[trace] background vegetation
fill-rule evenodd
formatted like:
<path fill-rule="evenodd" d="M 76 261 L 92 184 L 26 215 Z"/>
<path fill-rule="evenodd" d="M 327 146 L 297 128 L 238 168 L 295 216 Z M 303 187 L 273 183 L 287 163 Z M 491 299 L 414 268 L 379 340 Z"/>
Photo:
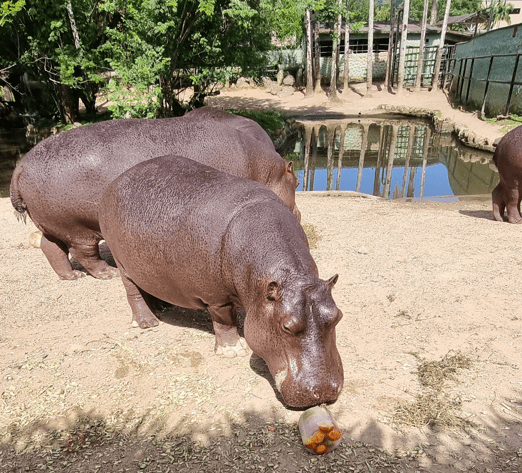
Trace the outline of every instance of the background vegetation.
<path fill-rule="evenodd" d="M 10 94 L 20 112 L 70 123 L 76 119 L 80 99 L 89 114 L 94 115 L 96 95 L 102 89 L 112 104 L 110 108 L 113 117 L 161 117 L 182 115 L 186 109 L 202 103 L 206 94 L 211 93 L 215 84 L 235 80 L 238 76 L 260 77 L 266 69 L 266 52 L 273 47 L 273 39 L 293 38 L 295 47 L 301 47 L 306 9 L 312 10 L 317 20 L 329 22 L 341 16 L 355 26 L 368 21 L 369 0 L 349 0 L 349 14 L 345 2 L 336 0 L 10 0 L 0 2 L 0 86 Z M 451 14 L 478 10 L 479 0 L 453 0 Z M 389 21 L 390 1 L 376 3 L 375 16 L 378 21 Z M 418 20 L 422 14 L 423 0 L 412 0 L 410 20 Z M 183 92 L 189 86 L 195 92 L 187 104 L 183 100 Z M 441 13 L 446 2 L 438 1 L 437 8 Z"/>

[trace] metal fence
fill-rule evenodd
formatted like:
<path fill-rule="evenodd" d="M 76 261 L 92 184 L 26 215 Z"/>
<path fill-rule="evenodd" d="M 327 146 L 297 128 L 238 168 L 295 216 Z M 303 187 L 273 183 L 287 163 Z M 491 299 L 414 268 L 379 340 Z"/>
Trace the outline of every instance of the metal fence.
<path fill-rule="evenodd" d="M 423 53 L 424 56 L 421 77 L 421 85 L 431 85 L 434 73 L 439 46 L 425 46 Z M 413 85 L 416 77 L 419 53 L 419 46 L 407 46 L 405 56 L 404 85 Z M 451 70 L 451 59 L 454 53 L 454 47 L 446 45 L 443 49 L 439 77 L 441 87 L 443 87 L 449 82 L 448 77 Z M 392 72 L 393 85 L 398 84 L 399 54 L 398 49 L 397 52 L 393 57 Z"/>
<path fill-rule="evenodd" d="M 466 105 L 470 103 L 470 94 L 473 85 L 483 84 L 484 90 L 481 106 L 481 114 L 483 117 L 488 101 L 488 93 L 492 93 L 490 85 L 496 84 L 509 86 L 504 109 L 504 115 L 508 115 L 512 104 L 513 93 L 516 86 L 522 86 L 522 82 L 517 79 L 521 53 L 517 53 L 468 57 L 453 59 L 450 89 L 454 94 L 456 99 Z M 502 61 L 503 58 L 514 58 L 510 80 L 492 78 L 493 73 L 499 74 L 500 69 L 503 75 L 509 75 L 509 70 L 506 71 L 506 61 Z M 487 62 L 487 73 L 486 77 L 477 77 L 476 63 L 481 60 Z"/>

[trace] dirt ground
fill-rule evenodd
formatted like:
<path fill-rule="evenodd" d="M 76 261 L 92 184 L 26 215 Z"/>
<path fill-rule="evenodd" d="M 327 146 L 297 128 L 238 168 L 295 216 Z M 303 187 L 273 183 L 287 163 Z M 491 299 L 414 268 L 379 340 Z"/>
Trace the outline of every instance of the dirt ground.
<path fill-rule="evenodd" d="M 104 282 L 88 276 L 76 281 L 59 281 L 39 249 L 29 246 L 28 239 L 35 226 L 17 221 L 8 198 L 0 199 L 0 324 L 0 472 L 36 471 L 113 472 L 135 471 L 168 472 L 266 471 L 385 472 L 522 471 L 521 285 L 522 256 L 520 226 L 492 221 L 490 198 L 467 199 L 451 203 L 389 201 L 350 192 L 330 193 L 298 193 L 297 200 L 303 223 L 316 246 L 311 250 L 323 279 L 340 274 L 333 295 L 344 316 L 337 328 L 337 343 L 344 365 L 345 385 L 338 401 L 329 408 L 343 430 L 343 442 L 334 452 L 314 457 L 302 449 L 296 425 L 301 412 L 283 405 L 264 362 L 252 355 L 228 360 L 215 355 L 211 323 L 207 312 L 174 308 L 162 312 L 160 326 L 145 331 L 131 328 L 131 316 L 120 278 Z M 325 97 L 306 99 L 298 95 L 280 100 L 262 90 L 236 90 L 212 98 L 213 104 L 230 108 L 279 108 L 290 112 L 313 113 L 342 109 L 346 113 L 364 112 L 400 99 L 384 91 L 368 99 L 359 96 L 331 105 Z M 490 137 L 502 136 L 498 128 L 449 107 L 441 93 L 406 94 L 397 103 L 423 104 Z"/>

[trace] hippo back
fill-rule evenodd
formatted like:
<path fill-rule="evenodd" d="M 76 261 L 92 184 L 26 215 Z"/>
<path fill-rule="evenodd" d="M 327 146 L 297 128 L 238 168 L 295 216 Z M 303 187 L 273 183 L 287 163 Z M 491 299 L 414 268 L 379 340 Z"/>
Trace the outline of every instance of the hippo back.
<path fill-rule="evenodd" d="M 213 107 L 207 106 L 195 109 L 185 114 L 183 118 L 194 120 L 210 120 L 226 124 L 257 139 L 261 143 L 268 148 L 275 151 L 275 147 L 272 140 L 263 128 L 255 121 L 245 117 L 238 115 Z"/>
<path fill-rule="evenodd" d="M 240 219 L 243 232 L 252 235 L 246 241 L 246 251 L 251 253 L 256 244 L 257 226 L 270 230 L 272 222 L 261 217 L 268 214 L 273 221 L 288 219 L 298 237 L 291 243 L 294 248 L 301 243 L 308 253 L 306 238 L 298 222 L 279 198 L 265 186 L 253 181 L 235 177 L 184 157 L 166 156 L 140 163 L 122 174 L 110 184 L 103 196 L 100 206 L 100 228 L 114 256 L 133 280 L 142 282 L 139 287 L 159 298 L 184 307 L 205 307 L 216 294 L 231 293 L 237 273 L 234 268 L 238 265 L 244 267 L 242 260 L 230 258 L 231 250 L 223 251 L 225 243 L 234 248 L 234 243 L 227 240 L 228 230 L 234 220 Z M 261 251 L 265 258 L 259 258 L 259 268 L 281 260 L 277 254 L 269 255 Z M 193 296 L 186 295 L 195 293 L 204 303 L 197 304 Z M 175 274 L 184 274 L 180 279 L 172 275 L 172 267 L 176 268 Z M 227 259 L 227 271 L 222 271 L 223 261 Z M 315 266 L 310 256 L 310 264 Z"/>
<path fill-rule="evenodd" d="M 295 206 L 294 176 L 287 176 L 284 160 L 275 152 L 248 135 L 223 123 L 209 120 L 186 120 L 182 118 L 157 120 L 113 120 L 75 129 L 49 138 L 41 142 L 22 159 L 13 177 L 11 185 L 11 199 L 16 209 L 28 211 L 32 219 L 60 239 L 66 241 L 67 235 L 91 231 L 98 232 L 97 211 L 100 197 L 107 185 L 123 172 L 138 163 L 159 156 L 179 152 L 188 157 L 236 176 L 255 180 L 272 188 L 291 208 Z"/>

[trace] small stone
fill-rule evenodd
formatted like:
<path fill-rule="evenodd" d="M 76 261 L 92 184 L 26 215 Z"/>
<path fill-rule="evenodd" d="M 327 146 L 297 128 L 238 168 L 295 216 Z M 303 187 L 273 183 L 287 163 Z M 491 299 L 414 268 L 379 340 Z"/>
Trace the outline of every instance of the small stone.
<path fill-rule="evenodd" d="M 290 74 L 286 76 L 285 76 L 282 82 L 283 82 L 283 85 L 288 86 L 294 86 L 295 82 L 295 78 L 291 75 Z"/>
<path fill-rule="evenodd" d="M 361 246 L 358 250 L 358 253 L 361 254 L 368 254 L 368 250 L 365 246 Z"/>
<path fill-rule="evenodd" d="M 38 231 L 36 232 L 34 232 L 29 235 L 29 244 L 34 247 L 36 248 L 40 248 L 41 244 L 42 234 L 42 232 Z"/>

